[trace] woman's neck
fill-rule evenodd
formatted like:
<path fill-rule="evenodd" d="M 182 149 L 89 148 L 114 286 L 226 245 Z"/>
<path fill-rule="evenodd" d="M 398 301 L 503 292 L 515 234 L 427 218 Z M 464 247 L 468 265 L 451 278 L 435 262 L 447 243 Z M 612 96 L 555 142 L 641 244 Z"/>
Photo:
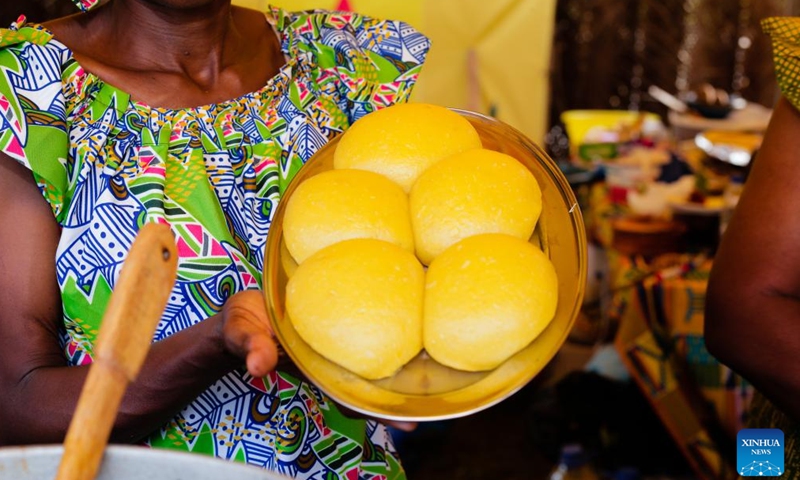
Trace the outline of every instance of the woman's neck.
<path fill-rule="evenodd" d="M 89 13 L 66 18 L 47 25 L 63 43 L 70 47 L 78 63 L 107 82 L 129 92 L 141 102 L 162 106 L 187 106 L 218 102 L 255 90 L 276 73 L 283 61 L 277 38 L 269 28 L 262 13 L 230 6 L 230 0 L 113 0 Z"/>
<path fill-rule="evenodd" d="M 212 0 L 203 5 L 182 8 L 164 5 L 152 0 L 115 0 L 98 10 L 95 27 L 98 36 L 106 37 L 94 45 L 102 46 L 106 56 L 94 49 L 97 55 L 109 62 L 120 61 L 128 68 L 135 68 L 165 73 L 183 73 L 200 85 L 215 81 L 218 73 L 235 62 L 241 53 L 242 37 L 233 20 L 230 0 Z M 113 52 L 125 52 L 123 57 L 110 58 Z"/>

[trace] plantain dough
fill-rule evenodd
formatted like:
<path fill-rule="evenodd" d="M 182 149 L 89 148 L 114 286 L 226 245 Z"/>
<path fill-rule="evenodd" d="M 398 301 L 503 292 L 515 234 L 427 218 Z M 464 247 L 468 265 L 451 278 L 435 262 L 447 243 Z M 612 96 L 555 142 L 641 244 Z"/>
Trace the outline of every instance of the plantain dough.
<path fill-rule="evenodd" d="M 366 115 L 354 123 L 341 138 L 334 153 L 334 168 L 353 168 L 371 171 L 384 175 L 397 183 L 408 193 L 420 174 L 433 164 L 453 154 L 481 147 L 482 143 L 476 130 L 464 117 L 442 106 L 420 103 L 409 103 L 390 106 Z"/>
<path fill-rule="evenodd" d="M 383 176 L 369 171 L 348 169 L 327 171 L 309 178 L 299 185 L 288 200 L 283 223 L 286 247 L 298 265 L 320 249 L 346 239 L 359 238 L 375 238 L 393 243 L 410 252 L 414 252 L 413 239 L 408 210 L 408 197 L 400 187 Z"/>
<path fill-rule="evenodd" d="M 456 369 L 468 371 L 481 371 L 495 368 L 535 339 L 554 318 L 558 295 L 558 283 L 554 266 L 542 251 L 527 241 L 507 234 L 480 234 L 465 239 L 448 248 L 433 261 L 426 272 L 425 299 L 423 318 L 423 345 L 428 354 L 439 363 Z"/>
<path fill-rule="evenodd" d="M 452 156 L 435 164 L 422 174 L 410 192 L 409 203 L 416 253 L 423 264 L 428 265 L 438 255 L 451 245 L 469 236 L 482 233 L 505 233 L 527 241 L 531 237 L 542 210 L 542 194 L 536 179 L 528 168 L 509 155 L 485 149 L 475 149 Z"/>
<path fill-rule="evenodd" d="M 425 270 L 412 253 L 386 241 L 371 239 L 351 239 L 334 244 L 319 251 L 301 263 L 288 282 L 286 292 L 286 306 L 288 315 L 299 336 L 314 350 L 331 361 L 369 380 L 384 378 L 392 375 L 422 350 L 422 311 Z"/>

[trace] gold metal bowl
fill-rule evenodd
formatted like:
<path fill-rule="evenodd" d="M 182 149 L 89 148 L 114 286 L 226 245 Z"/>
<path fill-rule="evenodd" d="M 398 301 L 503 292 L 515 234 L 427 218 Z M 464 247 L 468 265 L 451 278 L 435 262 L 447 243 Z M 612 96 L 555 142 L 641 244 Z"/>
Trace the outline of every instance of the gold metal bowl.
<path fill-rule="evenodd" d="M 471 414 L 496 404 L 516 392 L 537 375 L 555 355 L 566 339 L 581 307 L 586 280 L 587 260 L 585 231 L 580 210 L 570 185 L 556 164 L 536 145 L 515 129 L 495 119 L 471 112 L 455 110 L 471 122 L 480 135 L 484 148 L 505 153 L 515 158 L 531 170 L 538 181 L 543 194 L 543 211 L 531 241 L 543 249 L 555 266 L 559 281 L 559 296 L 555 318 L 539 337 L 494 370 L 482 372 L 464 372 L 441 365 L 422 352 L 392 377 L 374 381 L 367 380 L 324 358 L 303 341 L 294 328 L 285 308 L 285 290 L 287 281 L 297 266 L 284 244 L 282 223 L 286 204 L 297 186 L 310 177 L 333 168 L 333 154 L 341 137 L 337 137 L 316 153 L 299 172 L 288 187 L 278 207 L 268 236 L 265 259 L 264 286 L 268 312 L 276 335 L 285 351 L 304 375 L 336 402 L 357 412 L 378 418 L 407 421 L 428 421 L 449 419 Z"/>

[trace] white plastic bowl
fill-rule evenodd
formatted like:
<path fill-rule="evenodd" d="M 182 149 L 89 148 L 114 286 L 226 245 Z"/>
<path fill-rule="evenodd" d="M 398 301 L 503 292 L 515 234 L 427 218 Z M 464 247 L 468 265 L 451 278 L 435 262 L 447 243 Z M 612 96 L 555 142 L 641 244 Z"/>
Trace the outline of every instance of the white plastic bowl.
<path fill-rule="evenodd" d="M 286 477 L 252 466 L 198 454 L 133 446 L 112 445 L 106 448 L 96 480 L 288 480 Z M 0 448 L 0 479 L 17 480 L 51 480 L 55 478 L 63 451 L 63 447 L 59 445 L 46 445 L 42 446 L 8 447 Z"/>

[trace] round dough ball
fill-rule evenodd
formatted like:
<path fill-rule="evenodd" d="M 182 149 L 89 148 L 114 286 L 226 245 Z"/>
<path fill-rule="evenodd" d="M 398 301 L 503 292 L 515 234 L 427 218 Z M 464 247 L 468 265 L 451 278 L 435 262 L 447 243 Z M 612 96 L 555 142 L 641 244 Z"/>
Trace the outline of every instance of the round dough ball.
<path fill-rule="evenodd" d="M 482 234 L 465 239 L 446 250 L 433 261 L 426 272 L 425 299 L 423 318 L 423 345 L 429 355 L 443 365 L 466 371 L 481 371 L 493 369 L 530 343 L 544 330 L 554 317 L 558 298 L 558 284 L 554 266 L 542 251 L 528 242 L 506 234 Z"/>
<path fill-rule="evenodd" d="M 310 257 L 299 266 L 287 284 L 286 306 L 289 317 L 299 335 L 319 354 L 347 369 L 369 380 L 384 378 L 392 375 L 422 350 L 422 313 L 425 270 L 413 254 L 388 242 L 372 239 L 351 239 L 326 247 Z"/>
<path fill-rule="evenodd" d="M 482 233 L 504 233 L 526 240 L 531 237 L 542 210 L 542 195 L 539 185 L 532 173 L 521 163 L 509 155 L 485 149 L 477 149 L 449 157 L 428 169 L 418 180 L 411 191 L 409 200 L 412 226 L 417 257 L 426 265 L 447 248 L 466 237 Z"/>
<path fill-rule="evenodd" d="M 334 168 L 353 168 L 371 171 L 382 174 L 394 181 L 408 192 L 420 174 L 433 164 L 453 154 L 481 147 L 482 143 L 475 128 L 462 116 L 444 107 L 418 103 L 393 105 L 371 113 L 358 120 L 344 134 L 338 144 L 334 154 Z"/>
<path fill-rule="evenodd" d="M 314 253 L 325 247 L 346 239 L 359 238 L 375 238 L 393 243 L 410 252 L 414 251 L 407 196 L 398 185 L 379 174 L 361 170 L 348 169 L 327 171 L 309 178 L 300 184 L 288 200 L 283 223 L 286 247 L 299 265 Z"/>

